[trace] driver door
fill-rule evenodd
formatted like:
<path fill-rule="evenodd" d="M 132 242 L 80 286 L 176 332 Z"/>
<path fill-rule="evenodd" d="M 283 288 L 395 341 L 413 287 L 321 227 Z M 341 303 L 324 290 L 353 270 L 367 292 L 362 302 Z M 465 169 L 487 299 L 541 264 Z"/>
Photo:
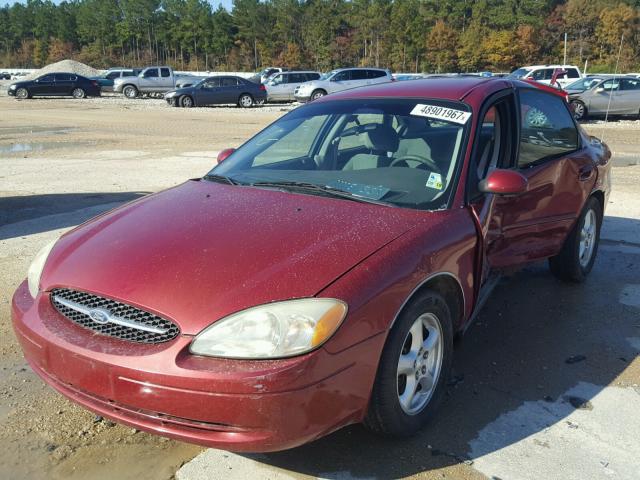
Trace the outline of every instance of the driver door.
<path fill-rule="evenodd" d="M 197 94 L 197 100 L 196 98 L 197 105 L 210 105 L 214 104 L 221 103 L 218 97 L 220 96 L 220 78 L 211 78 L 204 81 L 196 90 Z"/>
<path fill-rule="evenodd" d="M 55 95 L 55 82 L 53 74 L 49 74 L 42 77 L 38 78 L 33 87 L 30 87 L 31 93 L 34 95 Z"/>

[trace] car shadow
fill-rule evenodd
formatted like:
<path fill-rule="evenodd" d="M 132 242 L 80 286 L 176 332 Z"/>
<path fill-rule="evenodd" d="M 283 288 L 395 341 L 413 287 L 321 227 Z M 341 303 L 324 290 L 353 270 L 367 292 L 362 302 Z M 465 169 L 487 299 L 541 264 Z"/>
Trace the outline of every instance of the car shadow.
<path fill-rule="evenodd" d="M 640 337 L 640 308 L 626 306 L 619 300 L 626 286 L 639 283 L 640 246 L 617 241 L 615 236 L 603 240 L 593 271 L 584 284 L 566 284 L 554 278 L 544 263 L 535 264 L 502 279 L 476 320 L 456 347 L 453 374 L 448 383 L 446 399 L 433 421 L 417 436 L 407 439 L 387 439 L 370 433 L 360 425 L 350 426 L 309 444 L 285 452 L 244 455 L 255 461 L 287 470 L 325 478 L 399 478 L 462 463 L 473 464 L 474 459 L 500 450 L 564 421 L 569 414 L 586 404 L 605 387 L 613 383 L 638 355 L 637 349 L 627 341 L 628 337 Z M 640 227 L 639 220 L 609 217 L 606 231 L 636 232 Z M 513 428 L 489 429 L 508 414 Z M 530 416 L 532 403 L 535 411 L 549 411 L 555 414 L 541 417 Z M 577 390 L 582 394 L 577 397 L 570 395 Z"/>
<path fill-rule="evenodd" d="M 77 225 L 91 218 L 120 204 L 134 200 L 148 194 L 150 192 L 137 192 L 97 193 L 74 193 L 52 194 L 0 197 L 0 239 L 12 238 Z"/>

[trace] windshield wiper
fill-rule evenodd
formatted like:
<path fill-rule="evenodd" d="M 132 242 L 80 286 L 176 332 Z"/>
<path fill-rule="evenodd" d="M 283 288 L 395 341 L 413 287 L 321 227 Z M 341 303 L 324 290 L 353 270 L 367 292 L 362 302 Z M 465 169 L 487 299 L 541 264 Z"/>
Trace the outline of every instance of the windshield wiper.
<path fill-rule="evenodd" d="M 203 179 L 220 183 L 225 183 L 231 185 L 237 185 L 240 183 L 227 176 L 216 174 L 208 174 L 203 177 Z"/>
<path fill-rule="evenodd" d="M 279 188 L 294 191 L 301 191 L 340 198 L 346 199 L 354 201 L 392 207 L 396 206 L 391 203 L 362 196 L 326 185 L 319 185 L 311 183 L 294 181 L 260 181 L 249 184 L 250 186 L 259 187 L 268 187 Z"/>

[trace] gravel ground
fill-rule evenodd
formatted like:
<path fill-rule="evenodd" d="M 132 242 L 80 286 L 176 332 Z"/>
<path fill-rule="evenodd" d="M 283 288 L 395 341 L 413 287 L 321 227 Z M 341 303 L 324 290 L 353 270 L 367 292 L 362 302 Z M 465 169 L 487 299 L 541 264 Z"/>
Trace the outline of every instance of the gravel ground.
<path fill-rule="evenodd" d="M 20 102 L 5 96 L 7 81 L 0 86 L 0 361 L 0 479 L 168 479 L 204 449 L 111 424 L 70 403 L 43 384 L 26 365 L 10 328 L 9 301 L 37 249 L 60 233 L 120 203 L 203 174 L 214 164 L 216 151 L 237 145 L 293 106 L 269 106 L 248 111 L 233 107 L 190 109 L 169 108 L 162 100 L 140 99 L 132 101 L 115 96 L 84 100 L 40 99 Z M 531 415 L 543 401 L 564 408 L 563 395 L 591 395 L 594 408 L 614 412 L 598 428 L 628 440 L 628 431 L 617 425 L 636 425 L 615 410 L 616 399 L 628 401 L 640 381 L 640 302 L 640 281 L 640 166 L 614 169 L 615 188 L 607 212 L 602 250 L 591 280 L 583 286 L 567 286 L 553 280 L 544 265 L 536 265 L 504 281 L 458 349 L 454 378 L 450 384 L 449 401 L 432 427 L 410 441 L 391 442 L 373 438 L 360 427 L 348 428 L 310 445 L 280 454 L 246 457 L 208 449 L 199 462 L 185 465 L 178 478 L 398 478 L 402 477 L 476 479 L 494 476 L 511 480 L 505 459 L 496 454 L 528 438 L 560 448 L 554 441 L 566 437 L 573 452 L 596 444 L 561 433 L 540 437 L 545 420 Z M 588 122 L 584 127 L 594 135 L 603 131 L 613 151 L 634 155 L 640 150 L 640 122 L 624 120 L 608 123 Z M 508 456 L 521 471 L 542 471 L 546 450 L 534 451 L 538 444 L 525 445 Z M 501 426 L 516 423 L 527 426 L 516 438 L 505 436 Z M 590 420 L 566 416 L 554 421 L 583 422 L 587 428 Z M 579 354 L 586 360 L 570 365 L 566 360 Z M 609 388 L 625 390 L 620 397 Z M 610 458 L 625 458 L 613 451 Z"/>

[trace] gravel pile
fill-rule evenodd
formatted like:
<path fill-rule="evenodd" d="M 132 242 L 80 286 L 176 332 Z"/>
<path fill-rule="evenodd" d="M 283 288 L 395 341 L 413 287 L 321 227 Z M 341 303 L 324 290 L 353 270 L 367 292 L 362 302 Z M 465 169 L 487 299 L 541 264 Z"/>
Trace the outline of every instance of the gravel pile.
<path fill-rule="evenodd" d="M 37 78 L 44 74 L 57 72 L 74 73 L 81 76 L 90 77 L 96 76 L 100 74 L 100 71 L 80 62 L 72 60 L 64 60 L 50 64 L 24 77 L 23 80 L 29 80 Z"/>

